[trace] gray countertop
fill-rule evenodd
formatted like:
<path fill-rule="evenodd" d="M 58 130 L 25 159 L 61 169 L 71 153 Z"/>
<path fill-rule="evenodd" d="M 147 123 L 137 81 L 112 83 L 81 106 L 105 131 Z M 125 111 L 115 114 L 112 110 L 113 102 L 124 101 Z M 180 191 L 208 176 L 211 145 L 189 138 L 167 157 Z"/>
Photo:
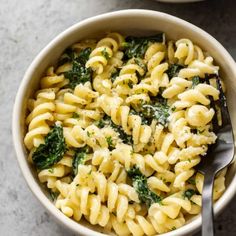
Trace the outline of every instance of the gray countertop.
<path fill-rule="evenodd" d="M 177 5 L 167 4 L 163 4 L 150 0 L 8 0 L 6 1 L 0 0 L 0 41 L 1 43 L 0 60 L 0 151 L 1 155 L 0 160 L 0 236 L 22 236 L 27 235 L 34 236 L 49 235 L 51 236 L 74 235 L 67 230 L 56 223 L 35 198 L 27 186 L 19 169 L 13 148 L 11 134 L 11 118 L 12 108 L 16 92 L 25 70 L 32 60 L 45 45 L 59 33 L 68 27 L 77 22 L 88 17 L 102 13 L 121 9 L 140 8 L 156 10 L 166 12 L 182 18 L 199 26 L 214 36 L 228 49 L 232 56 L 236 59 L 236 12 L 236 1 L 232 0 L 219 1 L 215 0 L 192 4 Z M 216 235 L 226 235 L 231 236 L 236 235 L 236 196 L 231 203 L 222 214 L 218 217 L 216 225 Z"/>

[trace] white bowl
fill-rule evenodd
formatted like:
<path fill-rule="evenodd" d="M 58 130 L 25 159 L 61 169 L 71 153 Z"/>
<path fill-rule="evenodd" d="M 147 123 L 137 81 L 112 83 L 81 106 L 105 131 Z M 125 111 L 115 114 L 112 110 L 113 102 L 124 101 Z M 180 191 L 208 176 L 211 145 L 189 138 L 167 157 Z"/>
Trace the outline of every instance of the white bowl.
<path fill-rule="evenodd" d="M 59 56 L 67 47 L 83 38 L 93 37 L 97 37 L 100 33 L 110 31 L 116 31 L 130 35 L 134 34 L 138 35 L 154 33 L 158 31 L 162 31 L 166 33 L 168 38 L 176 39 L 185 37 L 190 39 L 207 51 L 215 58 L 216 62 L 221 68 L 221 75 L 225 80 L 227 88 L 227 98 L 233 124 L 234 130 L 236 130 L 236 107 L 232 105 L 236 99 L 236 86 L 235 82 L 236 74 L 236 68 L 235 63 L 230 55 L 219 42 L 207 33 L 199 28 L 183 20 L 164 13 L 146 10 L 123 10 L 93 17 L 78 23 L 68 29 L 59 35 L 42 50 L 29 67 L 24 76 L 16 97 L 13 114 L 12 128 L 14 144 L 19 164 L 23 174 L 31 190 L 47 210 L 62 224 L 74 231 L 81 234 L 90 236 L 105 235 L 95 231 L 88 225 L 78 223 L 67 217 L 54 206 L 47 196 L 40 184 L 36 175 L 35 169 L 27 162 L 27 153 L 23 143 L 24 131 L 25 131 L 24 124 L 26 109 L 26 101 L 32 94 L 37 87 L 41 76 L 47 67 L 55 62 Z M 218 213 L 225 208 L 235 194 L 236 178 L 235 172 L 236 164 L 232 164 L 227 174 L 226 182 L 227 188 L 224 194 L 215 204 L 215 213 Z M 199 229 L 201 225 L 201 217 L 197 216 L 189 221 L 186 225 L 174 231 L 164 234 L 167 236 L 190 235 Z"/>

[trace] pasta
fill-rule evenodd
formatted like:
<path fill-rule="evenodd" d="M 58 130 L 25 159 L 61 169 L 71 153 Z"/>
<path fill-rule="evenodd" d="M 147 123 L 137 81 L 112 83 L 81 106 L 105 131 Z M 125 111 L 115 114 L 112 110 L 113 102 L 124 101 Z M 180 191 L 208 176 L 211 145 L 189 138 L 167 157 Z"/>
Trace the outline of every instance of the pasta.
<path fill-rule="evenodd" d="M 73 45 L 63 53 L 55 66 L 50 67 L 40 81 L 40 87 L 28 101 L 28 114 L 25 121 L 27 129 L 24 139 L 25 145 L 29 152 L 29 161 L 36 166 L 39 181 L 45 185 L 53 199 L 54 205 L 67 216 L 79 222 L 83 218 L 93 225 L 98 225 L 108 234 L 112 232 L 118 235 L 152 235 L 161 234 L 181 227 L 191 215 L 199 214 L 201 210 L 201 198 L 204 176 L 197 172 L 195 168 L 205 156 L 209 145 L 214 144 L 217 138 L 213 130 L 212 121 L 214 117 L 220 118 L 215 108 L 211 107 L 211 101 L 219 100 L 219 92 L 215 82 L 219 76 L 219 67 L 215 65 L 212 57 L 188 39 L 180 39 L 176 41 L 167 41 L 164 33 L 148 37 L 126 37 L 113 31 L 100 40 L 84 40 Z M 214 200 L 219 199 L 225 189 L 225 169 L 216 178 L 214 186 Z"/>

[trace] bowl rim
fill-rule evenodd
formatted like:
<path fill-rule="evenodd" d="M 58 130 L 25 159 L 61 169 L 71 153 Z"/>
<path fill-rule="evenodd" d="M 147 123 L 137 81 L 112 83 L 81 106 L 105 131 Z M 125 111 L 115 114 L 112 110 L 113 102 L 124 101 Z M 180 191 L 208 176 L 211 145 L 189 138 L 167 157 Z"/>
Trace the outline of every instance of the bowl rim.
<path fill-rule="evenodd" d="M 42 205 L 63 225 L 75 232 L 85 235 L 95 235 L 93 236 L 105 235 L 80 224 L 66 216 L 59 210 L 54 205 L 42 191 L 38 182 L 36 182 L 30 170 L 28 162 L 23 150 L 20 129 L 21 125 L 19 119 L 21 112 L 23 98 L 26 91 L 28 82 L 31 80 L 31 76 L 36 67 L 41 61 L 50 51 L 53 46 L 59 44 L 74 31 L 85 25 L 95 22 L 95 21 L 118 16 L 122 17 L 127 16 L 137 16 L 141 17 L 144 16 L 164 18 L 169 22 L 184 26 L 190 30 L 195 32 L 195 34 L 200 34 L 202 38 L 205 38 L 217 46 L 218 50 L 224 55 L 227 62 L 235 75 L 236 75 L 236 69 L 234 60 L 222 45 L 212 36 L 200 28 L 186 21 L 172 15 L 156 11 L 140 9 L 131 9 L 127 10 L 121 10 L 98 15 L 83 20 L 69 27 L 48 43 L 38 54 L 28 68 L 25 73 L 18 89 L 15 100 L 12 119 L 12 134 L 14 147 L 19 166 L 24 177 L 30 189 Z M 233 197 L 236 191 L 234 187 L 236 184 L 236 175 L 234 175 L 231 182 L 221 197 L 214 206 L 214 212 L 217 214 L 223 210 Z M 184 235 L 188 235 L 195 232 L 200 228 L 201 222 L 201 215 L 199 215 L 191 222 L 173 231 L 161 235 L 169 236 Z"/>

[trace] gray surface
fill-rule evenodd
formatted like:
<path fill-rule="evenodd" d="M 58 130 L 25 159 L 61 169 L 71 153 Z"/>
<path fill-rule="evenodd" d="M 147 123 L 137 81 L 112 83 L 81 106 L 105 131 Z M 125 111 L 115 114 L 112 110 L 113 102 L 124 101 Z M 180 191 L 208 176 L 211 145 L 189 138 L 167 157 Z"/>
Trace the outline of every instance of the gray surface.
<path fill-rule="evenodd" d="M 72 235 L 68 230 L 58 225 L 39 203 L 30 191 L 25 182 L 16 161 L 11 138 L 11 116 L 13 103 L 16 92 L 24 72 L 31 61 L 44 46 L 60 32 L 75 23 L 90 16 L 119 9 L 138 8 L 154 9 L 176 15 L 201 27 L 217 38 L 230 52 L 236 60 L 236 19 L 235 14 L 236 2 L 227 0 L 223 2 L 215 0 L 195 4 L 179 5 L 163 4 L 152 1 L 140 0 L 43 0 L 10 0 L 6 1 L 0 0 L 0 40 L 1 44 L 0 59 L 0 140 L 0 151 L 1 155 L 0 160 L 0 236 L 15 236 L 30 235 L 32 236 L 47 235 L 53 236 Z M 218 217 L 217 224 L 217 235 L 226 235 L 231 236 L 236 235 L 236 196 L 222 215 Z"/>

